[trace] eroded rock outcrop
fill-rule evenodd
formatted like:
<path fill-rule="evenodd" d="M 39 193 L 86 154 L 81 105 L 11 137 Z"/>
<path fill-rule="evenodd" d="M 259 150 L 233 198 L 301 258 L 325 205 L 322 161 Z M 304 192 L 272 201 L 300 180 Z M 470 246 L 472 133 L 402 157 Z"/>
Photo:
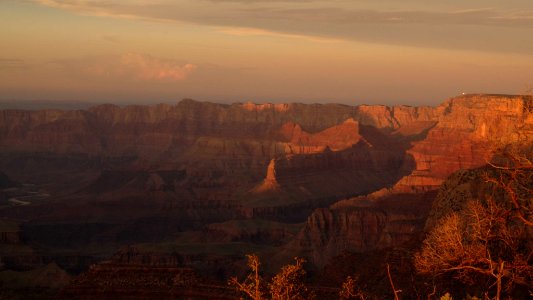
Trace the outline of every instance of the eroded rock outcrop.
<path fill-rule="evenodd" d="M 414 142 L 407 154 L 412 156 L 416 165 L 412 173 L 398 182 L 394 188 L 395 192 L 415 192 L 419 190 L 437 189 L 443 180 L 457 170 L 480 167 L 490 161 L 493 151 L 497 148 L 509 143 L 531 141 L 533 137 L 533 127 L 531 120 L 533 113 L 533 98 L 528 96 L 479 95 L 468 95 L 460 97 L 453 98 L 434 109 L 436 125 L 429 130 L 425 138 Z"/>
<path fill-rule="evenodd" d="M 333 205 L 329 208 L 316 209 L 311 215 L 295 240 L 286 247 L 287 251 L 307 257 L 317 266 L 323 266 L 328 263 L 331 258 L 349 252 L 363 252 L 401 246 L 415 239 L 417 235 L 421 233 L 424 227 L 424 222 L 435 194 L 434 191 L 422 194 L 400 194 L 383 198 L 378 200 L 362 198 L 354 201 Z"/>
<path fill-rule="evenodd" d="M 293 154 L 308 154 L 346 150 L 361 140 L 361 125 L 414 141 L 407 154 L 413 157 L 416 163 L 413 173 L 398 184 L 398 189 L 405 191 L 417 186 L 426 189 L 434 188 L 447 176 L 457 169 L 475 167 L 484 162 L 495 144 L 532 135 L 531 96 L 468 95 L 451 99 L 436 108 L 399 106 L 367 106 L 284 104 L 241 104 L 225 105 L 189 100 L 183 100 L 176 105 L 134 106 L 120 107 L 112 105 L 104 105 L 85 110 L 65 111 L 55 110 L 35 111 L 5 110 L 0 113 L 0 151 L 6 158 L 15 153 L 37 154 L 82 155 L 90 157 L 129 157 L 146 166 L 176 164 L 189 164 L 192 172 L 202 173 L 209 161 L 224 161 L 219 169 L 227 177 L 229 168 L 237 173 L 249 169 L 256 173 L 267 166 L 271 159 Z"/>
<path fill-rule="evenodd" d="M 79 153 L 109 155 L 136 155 L 148 157 L 189 146 L 199 137 L 249 138 L 260 139 L 275 139 L 278 130 L 285 124 L 299 128 L 309 134 L 302 142 L 311 144 L 325 139 L 332 143 L 340 143 L 330 135 L 346 126 L 340 125 L 350 118 L 362 124 L 382 128 L 397 128 L 428 117 L 420 117 L 414 109 L 411 118 L 402 117 L 401 121 L 395 120 L 391 109 L 377 109 L 372 106 L 361 108 L 333 104 L 323 105 L 288 104 L 278 105 L 268 105 L 242 104 L 225 105 L 187 100 L 183 100 L 176 105 L 134 106 L 120 107 L 112 105 L 101 105 L 85 111 L 80 110 L 74 111 L 47 110 L 41 111 L 5 110 L 0 114 L 0 142 L 3 152 L 18 151 L 48 151 L 60 153 Z M 333 128 L 316 136 L 312 136 L 329 128 Z M 355 123 L 347 122 L 348 127 Z M 349 142 L 357 141 L 356 137 Z"/>
<path fill-rule="evenodd" d="M 349 118 L 339 125 L 334 126 L 317 133 L 313 134 L 303 131 L 300 125 L 292 123 L 287 123 L 282 126 L 281 131 L 282 138 L 288 141 L 287 146 L 289 148 L 284 151 L 288 154 L 307 154 L 324 152 L 326 149 L 332 151 L 339 151 L 347 149 L 356 144 L 361 138 L 359 134 L 359 128 L 358 123 L 351 118 Z"/>
<path fill-rule="evenodd" d="M 263 182 L 258 186 L 252 190 L 252 193 L 256 193 L 275 192 L 279 190 L 280 189 L 276 176 L 276 160 L 272 158 L 267 168 L 267 173 L 265 178 Z"/>
<path fill-rule="evenodd" d="M 330 206 L 337 201 L 379 191 L 369 201 L 376 201 L 384 196 L 403 205 L 410 202 L 397 195 L 417 195 L 436 190 L 446 177 L 458 170 L 476 167 L 485 163 L 495 148 L 502 144 L 533 136 L 532 96 L 465 95 L 447 101 L 438 107 L 372 106 L 237 103 L 229 105 L 183 100 L 175 105 L 127 106 L 102 105 L 86 110 L 61 111 L 57 110 L 35 111 L 7 110 L 0 112 L 0 168 L 18 182 L 36 182 L 50 187 L 53 200 L 1 211 L 2 216 L 33 219 L 26 226 L 30 237 L 41 244 L 61 247 L 49 232 L 59 232 L 71 238 L 60 241 L 73 248 L 104 241 L 111 244 L 163 240 L 182 230 L 200 230 L 210 223 L 223 223 L 232 219 L 263 219 L 297 223 L 307 220 L 306 227 L 300 234 L 298 249 L 309 254 L 319 264 L 340 251 L 363 251 L 398 245 L 420 230 L 424 211 L 415 209 L 419 202 L 408 207 L 411 211 L 399 211 L 378 205 L 362 207 L 351 202 Z M 74 233 L 82 229 L 88 231 L 82 243 Z"/>

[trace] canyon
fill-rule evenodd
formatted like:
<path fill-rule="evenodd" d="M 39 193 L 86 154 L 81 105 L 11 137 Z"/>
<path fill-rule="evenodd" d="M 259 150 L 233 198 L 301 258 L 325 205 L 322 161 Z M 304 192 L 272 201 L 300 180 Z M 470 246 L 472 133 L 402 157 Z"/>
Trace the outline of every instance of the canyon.
<path fill-rule="evenodd" d="M 450 175 L 487 165 L 497 149 L 515 143 L 530 145 L 533 141 L 533 96 L 472 94 L 452 98 L 435 107 L 321 104 L 261 104 L 247 103 L 219 104 L 185 99 L 175 105 L 129 106 L 102 105 L 82 110 L 0 110 L 0 252 L 2 271 L 26 273 L 47 267 L 65 284 L 60 287 L 65 298 L 75 295 L 107 297 L 99 277 L 122 273 L 125 281 L 110 282 L 122 288 L 120 296 L 133 295 L 138 292 L 131 288 L 139 277 L 149 278 L 140 283 L 149 297 L 170 291 L 177 294 L 182 283 L 173 279 L 193 280 L 196 285 L 218 289 L 215 284 L 243 271 L 245 253 L 255 253 L 270 259 L 265 272 L 274 272 L 297 255 L 306 258 L 312 271 L 317 273 L 344 253 L 367 253 L 407 247 L 417 242 L 436 212 L 434 208 L 446 198 L 443 186 Z M 182 295 L 206 296 L 187 289 Z M 236 296 L 225 290 L 223 298 Z M 66 276 L 79 276 L 68 282 Z"/>

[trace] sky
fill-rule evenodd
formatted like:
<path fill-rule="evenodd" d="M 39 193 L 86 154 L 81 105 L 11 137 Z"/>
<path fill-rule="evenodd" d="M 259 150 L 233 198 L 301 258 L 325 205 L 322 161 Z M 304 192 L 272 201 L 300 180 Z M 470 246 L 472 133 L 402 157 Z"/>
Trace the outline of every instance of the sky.
<path fill-rule="evenodd" d="M 0 0 L 0 100 L 46 100 L 118 103 L 171 103 L 184 98 L 227 103 L 236 102 L 292 102 L 315 103 L 436 105 L 446 99 L 462 93 L 490 93 L 521 94 L 533 85 L 533 0 L 327 0 L 59 0 Z"/>

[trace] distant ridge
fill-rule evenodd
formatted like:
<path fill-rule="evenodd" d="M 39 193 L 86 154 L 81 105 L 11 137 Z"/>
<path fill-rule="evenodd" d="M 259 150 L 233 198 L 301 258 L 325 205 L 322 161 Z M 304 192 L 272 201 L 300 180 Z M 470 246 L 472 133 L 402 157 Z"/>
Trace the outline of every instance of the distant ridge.
<path fill-rule="evenodd" d="M 263 102 L 247 101 L 243 102 L 239 101 L 229 103 L 227 102 L 207 101 L 197 100 L 189 98 L 184 98 L 180 101 L 144 102 L 133 102 L 131 103 L 122 101 L 118 103 L 112 103 L 109 101 L 99 101 L 95 102 L 70 100 L 0 100 L 0 110 L 14 109 L 21 110 L 51 110 L 55 109 L 62 110 L 86 110 L 90 108 L 105 105 L 114 105 L 118 107 L 139 106 L 174 105 L 179 104 L 183 105 L 200 104 L 215 104 L 222 107 L 241 106 L 250 110 L 276 109 L 280 110 L 283 106 L 285 110 L 288 105 L 297 105 L 310 106 L 317 105 L 350 107 L 365 106 L 372 106 L 393 107 L 397 106 L 412 107 L 436 107 L 441 105 L 445 100 L 441 101 L 440 104 L 432 105 L 405 105 L 400 103 L 396 105 L 388 105 L 376 103 L 372 104 L 361 102 L 355 102 L 351 104 L 331 102 L 318 103 L 288 102 Z M 524 98 L 533 98 L 532 95 L 485 93 L 465 93 L 447 99 L 482 97 Z"/>
<path fill-rule="evenodd" d="M 67 101 L 45 100 L 0 100 L 0 109 L 4 110 L 9 109 L 36 110 L 49 110 L 53 109 L 68 110 L 72 110 L 87 109 L 93 106 L 99 105 L 102 103 L 90 102 Z"/>

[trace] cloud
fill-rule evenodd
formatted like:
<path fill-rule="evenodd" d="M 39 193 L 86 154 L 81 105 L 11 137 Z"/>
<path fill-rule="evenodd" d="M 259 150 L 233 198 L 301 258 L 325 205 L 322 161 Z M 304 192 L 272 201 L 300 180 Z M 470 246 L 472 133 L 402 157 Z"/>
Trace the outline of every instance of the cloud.
<path fill-rule="evenodd" d="M 93 57 L 75 60 L 66 60 L 52 62 L 61 66 L 69 72 L 102 79 L 111 79 L 141 81 L 164 82 L 182 81 L 186 79 L 197 69 L 196 65 L 188 63 L 183 64 L 176 61 L 157 58 L 146 54 L 132 53 L 127 53 L 121 55 Z"/>
<path fill-rule="evenodd" d="M 278 20 L 288 20 L 307 23 L 316 22 L 326 24 L 348 26 L 359 24 L 396 24 L 400 23 L 409 24 L 434 25 L 456 25 L 460 24 L 467 25 L 501 26 L 528 26 L 533 25 L 533 11 L 509 12 L 500 11 L 493 8 L 482 8 L 462 10 L 439 11 L 433 10 L 391 10 L 357 9 L 346 7 L 323 7 L 315 8 L 311 7 L 289 8 L 267 8 L 263 7 L 257 8 L 250 7 L 243 10 L 249 15 L 255 18 L 262 19 L 266 18 Z"/>
<path fill-rule="evenodd" d="M 359 0 L 355 1 L 341 0 L 320 1 L 288 0 L 271 1 L 257 0 L 250 1 L 238 0 L 119 0 L 112 1 L 101 0 L 33 0 L 43 5 L 85 14 L 166 22 L 183 22 L 211 26 L 216 30 L 227 34 L 245 36 L 259 35 L 301 39 L 305 38 L 312 41 L 336 40 L 340 39 L 345 40 L 421 47 L 504 52 L 533 53 L 533 5 L 527 0 L 517 0 L 507 4 L 494 0 L 473 0 L 468 2 L 452 0 L 443 5 L 442 1 L 412 0 L 403 2 L 386 0 L 376 1 Z"/>
<path fill-rule="evenodd" d="M 121 56 L 119 61 L 118 68 L 114 71 L 124 71 L 134 76 L 135 78 L 143 80 L 165 80 L 178 81 L 186 79 L 189 75 L 191 73 L 197 69 L 197 66 L 193 64 L 188 64 L 180 65 L 174 61 L 158 59 L 148 55 L 133 53 L 129 53 Z"/>
<path fill-rule="evenodd" d="M 294 21 L 307 22 L 316 21 L 334 24 L 365 23 L 388 23 L 400 20 L 411 23 L 432 24 L 462 24 L 506 26 L 533 25 L 533 6 L 529 10 L 519 9 L 506 9 L 491 7 L 472 8 L 442 9 L 432 9 L 432 4 L 418 5 L 416 9 L 411 6 L 390 6 L 397 9 L 378 8 L 368 5 L 368 1 L 349 1 L 269 0 L 158 0 L 149 1 L 143 0 L 117 0 L 113 1 L 95 0 L 33 0 L 43 5 L 82 13 L 122 17 L 126 16 L 166 21 L 182 21 L 224 26 L 231 22 L 260 23 L 257 19 L 285 20 L 290 19 Z M 260 26 L 256 28 L 267 29 Z M 426 10 L 420 8 L 425 6 Z"/>
<path fill-rule="evenodd" d="M 312 36 L 308 35 L 293 34 L 278 32 L 271 31 L 262 29 L 250 28 L 228 27 L 221 27 L 218 31 L 229 35 L 249 37 L 247 36 L 255 36 L 276 37 L 300 39 L 310 41 L 316 42 L 325 43 L 339 42 L 339 39 Z"/>

